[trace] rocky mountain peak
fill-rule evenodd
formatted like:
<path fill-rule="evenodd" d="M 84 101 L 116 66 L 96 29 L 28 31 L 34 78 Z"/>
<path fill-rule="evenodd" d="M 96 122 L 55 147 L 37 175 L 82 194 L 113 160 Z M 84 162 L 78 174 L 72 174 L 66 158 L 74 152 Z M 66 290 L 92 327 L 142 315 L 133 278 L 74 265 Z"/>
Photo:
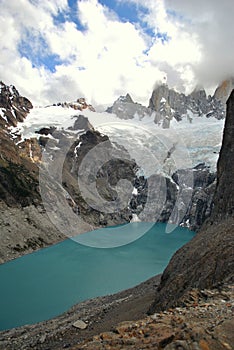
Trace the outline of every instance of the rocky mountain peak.
<path fill-rule="evenodd" d="M 8 86 L 1 81 L 0 84 L 0 126 L 4 128 L 10 126 L 16 126 L 18 122 L 23 122 L 27 115 L 33 107 L 32 103 L 25 97 L 21 96 L 17 89 L 12 85 Z"/>
<path fill-rule="evenodd" d="M 203 87 L 199 85 L 197 85 L 190 95 L 190 97 L 197 101 L 202 100 L 203 100 L 203 101 L 207 99 L 207 96 L 205 91 Z"/>
<path fill-rule="evenodd" d="M 118 117 L 121 119 L 132 119 L 135 117 L 144 118 L 142 117 L 152 115 L 153 111 L 146 107 L 138 103 L 135 103 L 131 97 L 129 93 L 128 92 L 125 96 L 121 96 L 116 100 L 112 106 L 107 108 L 106 112 L 110 113 L 114 113 Z"/>
<path fill-rule="evenodd" d="M 120 96 L 118 99 L 118 101 L 126 103 L 134 103 L 134 102 L 129 93 L 128 93 L 124 96 Z"/>
<path fill-rule="evenodd" d="M 192 121 L 192 116 L 202 117 L 200 116 L 209 117 L 214 117 L 218 119 L 223 119 L 225 115 L 224 112 L 224 107 L 221 101 L 214 97 L 208 96 L 208 98 L 204 89 L 200 87 L 196 87 L 194 91 L 190 95 L 186 95 L 169 88 L 167 84 L 163 84 L 157 86 L 154 90 L 151 96 L 149 103 L 149 108 L 157 113 L 156 114 L 155 123 L 163 122 L 163 127 L 169 127 L 171 121 L 174 117 L 177 121 L 181 121 L 184 117 Z M 164 122 L 166 117 L 166 123 Z"/>
<path fill-rule="evenodd" d="M 159 111 L 160 109 L 160 104 L 163 98 L 164 99 L 167 101 L 168 101 L 169 97 L 169 89 L 168 85 L 164 83 L 165 84 L 158 85 L 154 90 L 150 99 L 149 104 L 149 108 L 156 110 L 154 111 Z"/>
<path fill-rule="evenodd" d="M 112 106 L 107 108 L 106 112 L 115 114 L 121 119 L 131 119 L 137 116 L 140 120 L 146 116 L 149 116 L 153 118 L 154 123 L 162 126 L 162 128 L 170 128 L 170 122 L 174 119 L 178 122 L 186 118 L 191 123 L 194 117 L 206 117 L 208 118 L 213 117 L 217 119 L 224 119 L 225 115 L 225 107 L 218 94 L 211 96 L 207 96 L 206 92 L 202 86 L 197 85 L 193 91 L 188 96 L 183 93 L 180 93 L 171 88 L 170 89 L 166 83 L 164 83 L 155 87 L 150 98 L 148 107 L 146 107 L 134 102 L 129 94 L 119 97 Z"/>
<path fill-rule="evenodd" d="M 53 104 L 53 106 L 60 106 L 66 108 L 74 108 L 72 109 L 82 111 L 86 109 L 93 111 L 94 112 L 95 112 L 95 108 L 90 104 L 87 103 L 85 98 L 84 97 L 80 97 L 82 98 L 78 98 L 76 101 L 70 102 L 58 102 L 57 104 Z"/>
<path fill-rule="evenodd" d="M 225 104 L 232 90 L 233 88 L 234 90 L 234 77 L 232 77 L 230 78 L 225 80 L 219 85 L 215 91 L 214 96 L 215 98 L 219 100 L 223 103 Z"/>
<path fill-rule="evenodd" d="M 74 127 L 67 128 L 70 130 L 81 130 L 85 131 L 90 130 L 94 130 L 93 126 L 92 126 L 87 117 L 84 116 L 80 114 L 81 115 L 75 116 L 72 117 L 75 118 L 75 122 L 73 126 Z"/>

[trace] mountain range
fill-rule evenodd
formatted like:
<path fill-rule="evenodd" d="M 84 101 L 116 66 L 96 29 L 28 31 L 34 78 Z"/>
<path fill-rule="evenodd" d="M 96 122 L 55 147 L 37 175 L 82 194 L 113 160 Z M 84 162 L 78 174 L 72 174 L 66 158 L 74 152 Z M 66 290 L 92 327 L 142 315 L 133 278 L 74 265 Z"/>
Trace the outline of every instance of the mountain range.
<path fill-rule="evenodd" d="M 223 102 L 228 96 L 229 89 L 226 90 L 227 95 L 222 94 L 222 87 L 218 87 L 214 95 L 212 96 L 207 96 L 205 90 L 197 87 L 191 94 L 187 95 L 179 93 L 174 90 L 169 88 L 165 83 L 156 87 L 153 92 L 149 101 L 149 106 L 145 107 L 139 104 L 134 102 L 129 94 L 125 96 L 121 96 L 115 101 L 113 105 L 107 109 L 107 112 L 116 114 L 121 119 L 130 119 L 136 117 L 141 119 L 147 116 L 151 116 L 156 124 L 160 125 L 164 128 L 169 128 L 172 120 L 180 121 L 186 117 L 191 123 L 194 116 L 200 117 L 202 116 L 208 118 L 213 117 L 219 119 L 225 118 L 225 107 Z"/>
<path fill-rule="evenodd" d="M 71 228 L 71 235 L 91 230 L 95 227 L 120 224 L 135 220 L 148 221 L 155 220 L 188 227 L 199 232 L 192 241 L 176 252 L 162 276 L 149 312 L 151 313 L 180 305 L 186 293 L 193 288 L 203 289 L 233 282 L 233 215 L 234 211 L 233 156 L 234 91 L 228 99 L 226 112 L 224 103 L 233 83 L 233 79 L 218 86 L 213 97 L 207 96 L 204 90 L 198 88 L 188 96 L 174 91 L 165 84 L 155 87 L 147 107 L 134 102 L 129 94 L 122 96 L 104 113 L 99 113 L 82 98 L 70 103 L 58 103 L 42 108 L 33 108 L 32 103 L 20 94 L 15 87 L 6 85 L 2 82 L 0 86 L 0 195 L 0 263 L 64 239 L 63 226 Z M 61 217 L 60 227 L 53 218 L 55 213 Z M 75 229 L 67 225 L 75 219 L 77 224 Z M 105 205 L 114 205 L 114 210 L 104 210 Z M 104 201 L 94 205 L 95 201 L 98 196 Z"/>
<path fill-rule="evenodd" d="M 84 98 L 79 98 L 73 102 L 59 102 L 50 106 L 35 108 L 29 100 L 21 95 L 14 86 L 8 86 L 1 82 L 0 98 L 1 150 L 0 178 L 1 182 L 0 192 L 4 218 L 6 210 L 17 210 L 19 221 L 29 225 L 34 222 L 30 237 L 24 237 L 22 243 L 22 235 L 13 234 L 19 229 L 9 222 L 7 227 L 3 219 L 2 230 L 13 236 L 2 245 L 2 261 L 11 257 L 17 256 L 32 249 L 44 246 L 62 238 L 60 230 L 53 225 L 51 229 L 52 234 L 47 239 L 41 221 L 48 225 L 45 203 L 49 203 L 55 192 L 49 184 L 57 182 L 56 176 L 60 171 L 59 167 L 63 168 L 62 179 L 58 185 L 61 192 L 60 199 L 65 197 L 65 204 L 69 204 L 66 216 L 72 208 L 73 213 L 78 213 L 76 220 L 81 219 L 77 233 L 88 231 L 95 227 L 118 224 L 135 220 L 168 222 L 198 230 L 210 214 L 213 204 L 213 196 L 216 183 L 215 167 L 220 147 L 225 111 L 223 102 L 216 98 L 217 92 L 221 97 L 222 86 L 217 88 L 214 96 L 207 96 L 204 90 L 196 90 L 187 96 L 175 91 L 164 84 L 155 88 L 149 101 L 149 107 L 145 107 L 133 101 L 130 95 L 122 96 L 104 113 L 95 113 L 95 108 L 86 102 Z M 126 188 L 116 187 L 120 179 L 125 178 L 132 186 L 121 210 L 117 208 L 112 212 L 107 212 L 97 209 L 84 198 L 77 183 L 80 165 L 90 150 L 103 143 L 108 143 L 106 158 L 115 158 L 102 166 L 98 173 L 97 189 L 108 205 L 124 196 Z M 45 185 L 41 186 L 39 179 L 46 159 L 48 169 L 52 169 L 48 175 L 51 181 L 46 178 Z M 163 189 L 160 201 L 155 197 L 159 183 L 163 183 Z M 92 156 L 88 166 L 95 167 L 96 161 Z M 29 218 L 25 219 L 22 209 L 29 211 Z M 204 135 L 204 128 L 209 130 Z M 34 220 L 30 215 L 33 211 Z M 35 218 L 41 220 L 35 223 Z"/>

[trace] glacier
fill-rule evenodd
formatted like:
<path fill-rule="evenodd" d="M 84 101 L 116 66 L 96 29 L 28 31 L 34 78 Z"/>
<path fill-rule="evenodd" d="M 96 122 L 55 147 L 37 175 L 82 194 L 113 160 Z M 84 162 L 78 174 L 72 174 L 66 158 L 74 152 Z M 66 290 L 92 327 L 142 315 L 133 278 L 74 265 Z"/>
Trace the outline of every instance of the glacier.
<path fill-rule="evenodd" d="M 195 166 L 200 163 L 204 163 L 209 167 L 211 171 L 215 171 L 220 148 L 221 148 L 223 130 L 224 126 L 224 119 L 208 118 L 191 114 L 190 118 L 184 118 L 180 121 L 172 120 L 168 129 L 164 129 L 161 125 L 155 124 L 153 115 L 147 115 L 142 118 L 137 114 L 131 119 L 119 119 L 114 113 L 100 112 L 96 112 L 88 110 L 76 111 L 72 108 L 65 108 L 61 106 L 50 106 L 48 107 L 36 107 L 32 109 L 26 119 L 15 128 L 11 128 L 12 134 L 18 133 L 22 134 L 22 139 L 34 137 L 39 137 L 35 132 L 44 127 L 53 127 L 66 130 L 74 124 L 74 116 L 81 114 L 88 118 L 90 123 L 102 134 L 107 135 L 113 143 L 117 143 L 127 149 L 133 159 L 135 159 L 140 168 L 139 173 L 147 177 L 153 174 L 158 173 L 169 176 L 178 169 L 183 168 L 190 168 Z"/>

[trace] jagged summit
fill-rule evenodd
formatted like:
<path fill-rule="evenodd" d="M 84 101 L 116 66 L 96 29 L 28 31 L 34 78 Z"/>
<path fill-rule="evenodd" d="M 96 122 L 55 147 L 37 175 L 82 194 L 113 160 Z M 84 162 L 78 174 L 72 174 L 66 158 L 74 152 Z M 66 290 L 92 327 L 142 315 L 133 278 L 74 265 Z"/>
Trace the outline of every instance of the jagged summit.
<path fill-rule="evenodd" d="M 197 85 L 189 96 L 194 99 L 197 100 L 206 100 L 207 98 L 206 92 L 204 88 L 201 85 Z"/>
<path fill-rule="evenodd" d="M 129 103 L 134 103 L 134 102 L 129 93 L 128 93 L 124 96 L 120 96 L 118 100 L 122 102 Z"/>
<path fill-rule="evenodd" d="M 148 108 L 138 103 L 134 102 L 129 93 L 128 92 L 125 96 L 121 96 L 114 102 L 113 106 L 107 108 L 106 112 L 116 114 L 116 116 L 120 118 L 121 119 L 134 119 L 132 118 L 137 117 L 140 119 L 146 116 L 151 116 L 153 111 L 152 111 Z"/>
<path fill-rule="evenodd" d="M 174 118 L 178 121 L 180 121 L 184 118 L 190 119 L 196 116 L 214 117 L 218 119 L 224 119 L 224 108 L 221 102 L 213 96 L 214 97 L 208 96 L 208 98 L 205 91 L 203 88 L 197 87 L 191 94 L 187 95 L 179 93 L 174 90 L 169 88 L 167 84 L 163 84 L 156 87 L 153 92 L 149 102 L 149 108 L 156 111 L 156 117 L 155 122 L 157 123 L 161 120 L 167 119 L 169 121 Z"/>
<path fill-rule="evenodd" d="M 219 100 L 223 103 L 225 104 L 231 92 L 234 88 L 234 77 L 232 77 L 225 80 L 219 85 L 215 91 L 214 96 L 215 98 Z"/>
<path fill-rule="evenodd" d="M 32 103 L 25 97 L 21 96 L 16 88 L 12 85 L 8 86 L 1 81 L 0 84 L 0 127 L 16 126 L 18 122 L 23 122 L 25 118 L 30 111 L 33 107 Z"/>
<path fill-rule="evenodd" d="M 53 104 L 53 106 L 60 106 L 66 108 L 70 108 L 68 107 L 75 109 L 73 110 L 77 110 L 84 111 L 82 110 L 88 109 L 94 112 L 95 112 L 95 108 L 90 104 L 87 103 L 85 98 L 81 97 L 83 98 L 79 98 L 75 101 L 71 102 L 58 102 L 57 104 Z M 50 107 L 49 105 L 48 107 Z"/>
<path fill-rule="evenodd" d="M 113 105 L 105 110 L 109 113 L 113 113 L 121 119 L 132 119 L 136 117 L 141 119 L 147 116 L 152 118 L 155 124 L 160 125 L 164 128 L 170 128 L 170 122 L 174 119 L 178 122 L 187 119 L 191 123 L 194 117 L 206 117 L 208 118 L 213 117 L 217 119 L 223 119 L 225 116 L 225 108 L 222 102 L 214 96 L 207 96 L 203 87 L 199 86 L 196 87 L 191 94 L 187 95 L 178 92 L 173 89 L 169 88 L 167 84 L 165 83 L 157 85 L 153 91 L 149 101 L 149 106 L 147 107 L 133 101 L 130 95 L 121 96 L 115 101 Z"/>

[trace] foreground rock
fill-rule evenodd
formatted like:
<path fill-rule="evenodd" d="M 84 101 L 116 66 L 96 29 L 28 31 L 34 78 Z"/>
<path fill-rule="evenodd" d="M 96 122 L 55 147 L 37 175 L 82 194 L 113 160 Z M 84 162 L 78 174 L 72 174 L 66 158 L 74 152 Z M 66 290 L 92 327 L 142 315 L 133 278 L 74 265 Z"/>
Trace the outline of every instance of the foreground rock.
<path fill-rule="evenodd" d="M 234 333 L 232 332 L 234 325 L 233 315 L 234 297 L 233 292 L 230 286 L 226 286 L 221 290 L 193 290 L 186 295 L 183 302 L 184 306 L 179 307 L 155 314 L 144 319 L 139 320 L 135 322 L 123 322 L 119 324 L 110 332 L 105 332 L 93 337 L 92 341 L 87 341 L 71 348 L 72 350 L 85 349 L 90 350 L 113 349 L 117 350 L 124 349 L 156 349 L 174 350 L 178 349 L 189 350 L 231 350 L 234 343 Z"/>

